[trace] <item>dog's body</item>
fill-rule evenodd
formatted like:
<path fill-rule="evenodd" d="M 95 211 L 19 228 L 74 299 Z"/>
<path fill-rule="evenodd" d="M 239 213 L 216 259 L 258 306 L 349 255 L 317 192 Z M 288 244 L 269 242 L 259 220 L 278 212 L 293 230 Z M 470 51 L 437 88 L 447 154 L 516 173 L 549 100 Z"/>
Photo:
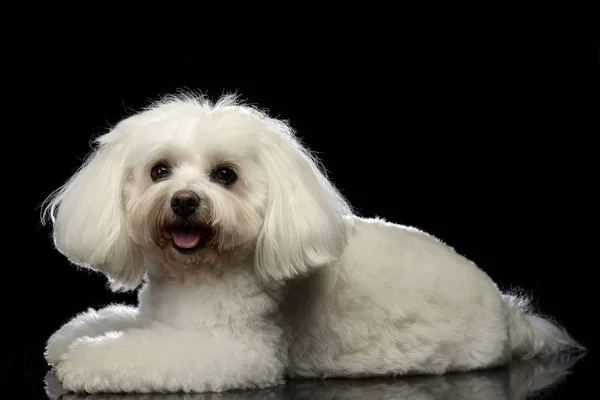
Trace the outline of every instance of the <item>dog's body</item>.
<path fill-rule="evenodd" d="M 72 262 L 105 272 L 115 288 L 135 288 L 145 276 L 138 309 L 116 305 L 99 311 L 89 310 L 68 322 L 49 339 L 46 355 L 66 389 L 91 392 L 208 391 L 265 387 L 281 384 L 289 377 L 363 377 L 394 374 L 437 374 L 506 365 L 511 359 L 550 355 L 578 345 L 557 325 L 528 312 L 522 299 L 502 293 L 482 270 L 439 240 L 416 229 L 352 215 L 348 205 L 320 171 L 316 162 L 280 123 L 226 99 L 216 104 L 178 97 L 128 119 L 100 140 L 101 147 L 81 170 L 54 195 L 47 209 L 53 217 L 55 244 Z M 191 211 L 182 207 L 192 201 Z"/>

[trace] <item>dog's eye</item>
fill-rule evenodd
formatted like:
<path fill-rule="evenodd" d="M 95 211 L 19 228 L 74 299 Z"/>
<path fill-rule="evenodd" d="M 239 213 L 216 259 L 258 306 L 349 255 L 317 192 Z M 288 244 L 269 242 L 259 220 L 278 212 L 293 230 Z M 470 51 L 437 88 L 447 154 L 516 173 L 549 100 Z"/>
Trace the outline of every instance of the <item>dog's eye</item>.
<path fill-rule="evenodd" d="M 237 175 L 233 168 L 226 166 L 221 166 L 215 170 L 213 176 L 215 180 L 219 183 L 223 185 L 228 186 L 234 183 L 237 179 Z"/>
<path fill-rule="evenodd" d="M 153 182 L 155 182 L 166 177 L 170 174 L 171 170 L 169 166 L 167 164 L 160 162 L 153 166 L 151 170 L 151 178 Z"/>

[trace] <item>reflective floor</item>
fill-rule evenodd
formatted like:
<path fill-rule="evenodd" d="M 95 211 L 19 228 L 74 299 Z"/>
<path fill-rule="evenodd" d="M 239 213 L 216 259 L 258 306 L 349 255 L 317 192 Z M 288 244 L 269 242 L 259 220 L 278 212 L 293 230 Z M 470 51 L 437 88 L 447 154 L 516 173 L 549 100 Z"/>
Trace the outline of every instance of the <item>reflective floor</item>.
<path fill-rule="evenodd" d="M 559 360 L 546 364 L 536 361 L 520 361 L 509 367 L 485 371 L 451 374 L 443 376 L 361 379 L 348 380 L 344 379 L 291 381 L 287 385 L 264 390 L 244 391 L 235 391 L 220 393 L 186 394 L 81 394 L 65 393 L 52 371 L 45 377 L 46 393 L 51 400 L 99 400 L 104 399 L 119 400 L 199 400 L 218 399 L 229 400 L 326 399 L 372 400 L 377 399 L 403 399 L 426 400 L 434 399 L 471 400 L 491 400 L 546 399 L 563 398 L 561 394 L 558 398 L 556 387 L 564 387 L 564 381 L 568 379 L 575 364 L 582 359 Z"/>

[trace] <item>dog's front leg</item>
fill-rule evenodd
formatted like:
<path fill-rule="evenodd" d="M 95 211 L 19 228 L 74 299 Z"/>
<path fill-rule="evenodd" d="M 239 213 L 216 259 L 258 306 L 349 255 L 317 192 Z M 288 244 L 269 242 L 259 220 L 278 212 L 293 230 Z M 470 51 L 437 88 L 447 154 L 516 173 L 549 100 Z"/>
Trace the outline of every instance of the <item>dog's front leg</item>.
<path fill-rule="evenodd" d="M 54 332 L 47 341 L 45 355 L 47 362 L 51 365 L 56 365 L 67 351 L 70 345 L 76 340 L 84 336 L 93 337 L 102 335 L 108 332 L 120 332 L 135 327 L 140 327 L 142 323 L 137 309 L 126 305 L 113 304 L 100 310 L 89 309 L 77 315 Z"/>
<path fill-rule="evenodd" d="M 110 333 L 94 338 L 86 337 L 76 340 L 56 368 L 56 375 L 65 389 L 76 392 L 114 392 L 218 392 L 234 389 L 264 388 L 284 384 L 285 353 L 272 335 L 249 330 L 235 335 L 230 332 L 209 332 L 180 331 L 161 326 L 147 329 L 134 329 L 119 333 Z"/>

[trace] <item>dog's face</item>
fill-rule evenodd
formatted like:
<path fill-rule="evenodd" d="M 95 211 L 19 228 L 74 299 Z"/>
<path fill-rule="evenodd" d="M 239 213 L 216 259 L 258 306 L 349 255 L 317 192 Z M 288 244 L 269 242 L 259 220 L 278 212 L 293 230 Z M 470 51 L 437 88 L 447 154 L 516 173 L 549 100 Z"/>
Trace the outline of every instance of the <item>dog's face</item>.
<path fill-rule="evenodd" d="M 77 173 L 48 199 L 44 215 L 50 216 L 54 226 L 55 246 L 74 263 L 104 272 L 111 280 L 113 288 L 134 288 L 139 284 L 148 265 L 163 265 L 169 268 L 208 268 L 218 265 L 225 268 L 234 260 L 253 264 L 259 277 L 264 280 L 288 279 L 335 260 L 341 255 L 346 241 L 346 216 L 350 214 L 350 207 L 327 179 L 312 156 L 296 139 L 288 125 L 252 108 L 237 104 L 232 97 L 225 97 L 214 105 L 205 100 L 182 97 L 168 99 L 122 121 L 111 131 L 98 139 L 98 146 Z"/>
<path fill-rule="evenodd" d="M 126 225 L 130 237 L 143 248 L 147 256 L 158 257 L 160 262 L 177 265 L 210 267 L 234 257 L 248 255 L 255 246 L 264 220 L 268 196 L 268 175 L 261 165 L 261 153 L 265 145 L 264 140 L 265 126 L 253 116 L 233 109 L 205 114 L 191 108 L 189 115 L 166 115 L 168 119 L 149 124 L 136 133 L 131 133 L 131 152 L 128 165 L 129 175 L 125 181 L 123 193 Z"/>

